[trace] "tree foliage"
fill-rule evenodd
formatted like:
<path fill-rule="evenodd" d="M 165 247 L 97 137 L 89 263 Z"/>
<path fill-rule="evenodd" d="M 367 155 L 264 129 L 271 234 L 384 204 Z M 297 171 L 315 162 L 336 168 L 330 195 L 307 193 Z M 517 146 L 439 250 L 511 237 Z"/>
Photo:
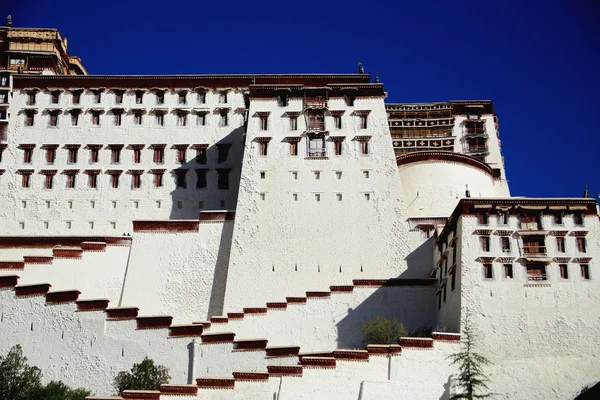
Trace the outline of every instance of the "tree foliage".
<path fill-rule="evenodd" d="M 461 392 L 451 396 L 449 400 L 464 399 L 473 400 L 493 397 L 495 395 L 488 392 L 487 382 L 489 382 L 488 377 L 484 374 L 483 369 L 485 366 L 490 364 L 490 360 L 474 351 L 477 338 L 468 314 L 464 321 L 462 335 L 463 338 L 461 351 L 448 357 L 451 361 L 452 365 L 457 364 L 459 367 L 459 372 L 456 383 Z"/>
<path fill-rule="evenodd" d="M 140 364 L 134 364 L 130 372 L 128 371 L 123 371 L 119 372 L 114 381 L 115 387 L 117 388 L 118 394 L 121 394 L 123 390 L 159 390 L 161 384 L 167 384 L 171 379 L 168 368 L 160 365 L 155 365 L 154 361 L 146 357 Z"/>
<path fill-rule="evenodd" d="M 61 381 L 52 381 L 46 385 L 35 390 L 30 399 L 33 400 L 84 400 L 86 397 L 91 395 L 91 392 L 81 388 L 76 389 L 72 389 Z"/>
<path fill-rule="evenodd" d="M 40 369 L 34 366 L 29 366 L 20 345 L 14 345 L 5 357 L 0 356 L 0 400 L 83 400 L 92 393 L 83 389 L 72 389 L 61 381 L 52 381 L 44 387 L 41 383 L 42 373 Z"/>
<path fill-rule="evenodd" d="M 400 323 L 397 319 L 388 319 L 380 316 L 376 316 L 362 325 L 361 329 L 367 344 L 393 344 L 398 343 L 398 337 L 407 336 L 408 333 L 404 325 Z"/>
<path fill-rule="evenodd" d="M 23 356 L 23 352 L 20 345 L 16 345 L 11 348 L 6 356 L 0 356 L 0 400 L 29 400 L 34 391 L 41 386 L 41 378 L 42 374 L 40 369 L 34 366 L 27 365 L 27 358 Z"/>

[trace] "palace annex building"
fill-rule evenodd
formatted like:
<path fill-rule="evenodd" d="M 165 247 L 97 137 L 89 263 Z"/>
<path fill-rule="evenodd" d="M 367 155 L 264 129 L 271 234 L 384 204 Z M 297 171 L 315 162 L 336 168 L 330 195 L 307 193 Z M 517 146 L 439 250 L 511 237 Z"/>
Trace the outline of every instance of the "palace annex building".
<path fill-rule="evenodd" d="M 0 355 L 19 343 L 31 364 L 42 368 L 45 381 L 56 380 L 91 390 L 98 399 L 114 396 L 113 377 L 147 357 L 169 368 L 172 381 L 157 391 L 125 391 L 115 398 L 142 399 L 446 399 L 455 393 L 456 367 L 447 358 L 458 351 L 466 314 L 480 338 L 476 350 L 492 362 L 486 369 L 490 391 L 508 399 L 574 399 L 581 390 L 600 381 L 600 223 L 597 202 L 590 198 L 530 198 L 510 196 L 493 102 L 485 100 L 387 104 L 384 85 L 360 68 L 356 74 L 200 75 L 89 75 L 80 58 L 69 54 L 66 40 L 57 29 L 15 28 L 9 18 L 0 33 Z M 391 344 L 365 344 L 360 326 L 375 316 L 398 319 L 411 334 Z M 432 333 L 425 337 L 413 337 L 417 331 Z"/>

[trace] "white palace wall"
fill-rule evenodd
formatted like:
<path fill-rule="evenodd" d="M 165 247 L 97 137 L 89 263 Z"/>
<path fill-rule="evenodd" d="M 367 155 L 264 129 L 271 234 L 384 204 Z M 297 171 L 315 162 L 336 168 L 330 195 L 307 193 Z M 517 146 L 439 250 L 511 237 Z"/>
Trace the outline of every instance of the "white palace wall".
<path fill-rule="evenodd" d="M 490 391 L 503 394 L 508 398 L 523 399 L 574 398 L 584 386 L 600 380 L 600 365 L 597 339 L 600 334 L 600 312 L 596 306 L 600 300 L 598 250 L 600 226 L 597 215 L 587 215 L 583 226 L 574 226 L 571 214 L 566 214 L 562 225 L 553 225 L 551 214 L 544 217 L 543 228 L 551 230 L 587 231 L 587 253 L 578 252 L 573 235 L 565 235 L 566 253 L 557 253 L 553 236 L 546 236 L 545 241 L 549 257 L 568 257 L 569 279 L 562 279 L 559 274 L 558 262 L 553 260 L 546 265 L 547 281 L 528 281 L 524 264 L 520 260 L 520 238 L 511 236 L 511 254 L 502 254 L 498 236 L 491 235 L 491 248 L 488 254 L 482 253 L 479 238 L 473 233 L 478 229 L 519 229 L 517 217 L 511 217 L 510 225 L 498 225 L 496 218 L 490 217 L 488 226 L 479 225 L 475 216 L 461 216 L 458 229 L 460 256 L 457 264 L 459 269 L 456 294 L 460 296 L 459 302 L 453 301 L 449 290 L 448 306 L 455 308 L 449 315 L 456 314 L 458 305 L 463 316 L 469 314 L 479 335 L 478 351 L 493 361 L 488 371 L 491 379 Z M 483 279 L 483 262 L 476 261 L 480 256 L 514 256 L 513 278 L 503 277 L 502 262 L 493 261 L 493 279 Z M 589 258 L 590 279 L 583 279 L 580 274 L 578 258 Z"/>
<path fill-rule="evenodd" d="M 288 107 L 278 107 L 276 100 L 251 99 L 247 134 L 225 303 L 226 310 L 278 300 L 286 296 L 303 295 L 305 290 L 327 290 L 328 286 L 359 278 L 395 277 L 405 269 L 405 257 L 408 251 L 408 242 L 404 234 L 408 227 L 402 209 L 400 180 L 395 162 L 382 98 L 357 98 L 354 107 L 347 107 L 342 97 L 329 100 L 329 110 L 345 110 L 341 129 L 330 128 L 334 118 L 326 116 L 326 127 L 332 135 L 345 136 L 342 156 L 333 155 L 333 142 L 327 141 L 329 159 L 324 160 L 306 159 L 306 137 L 302 136 L 298 156 L 289 156 L 289 144 L 283 141 L 286 136 L 299 136 L 304 129 L 303 115 L 299 117 L 299 131 L 289 132 L 289 119 L 282 115 L 287 111 L 302 111 L 302 100 L 290 99 Z M 362 155 L 355 135 L 370 135 L 371 154 Z M 267 156 L 259 156 L 256 137 L 272 136 Z M 367 129 L 359 129 L 359 119 L 354 110 L 370 110 Z M 260 130 L 257 112 L 270 112 L 268 131 Z"/>
<path fill-rule="evenodd" d="M 141 315 L 170 315 L 174 317 L 174 323 L 190 323 L 196 321 L 206 321 L 213 315 L 220 315 L 222 311 L 230 248 L 231 237 L 233 228 L 233 221 L 201 223 L 198 231 L 184 232 L 135 232 L 130 263 L 125 277 L 123 298 L 120 306 L 139 306 Z"/>
<path fill-rule="evenodd" d="M 198 94 L 185 87 L 187 91 L 187 104 L 178 104 L 177 91 L 166 90 L 163 104 L 157 104 L 154 92 L 144 91 L 142 104 L 136 104 L 133 89 L 125 91 L 122 104 L 115 103 L 115 93 L 110 90 L 103 92 L 100 103 L 96 104 L 90 91 L 84 90 L 81 96 L 81 104 L 73 104 L 71 91 L 61 91 L 58 104 L 51 104 L 50 91 L 42 90 L 36 94 L 36 105 L 27 105 L 27 91 L 16 89 L 11 103 L 7 147 L 4 151 L 0 168 L 10 166 L 0 178 L 0 191 L 5 194 L 0 200 L 0 218 L 6 222 L 0 225 L 0 234 L 45 235 L 116 235 L 133 232 L 131 221 L 139 219 L 197 219 L 201 209 L 235 209 L 240 166 L 243 148 L 244 102 L 242 90 L 223 89 L 228 92 L 227 103 L 219 104 L 219 89 L 206 92 L 206 103 L 199 103 Z M 217 168 L 230 168 L 230 190 L 217 189 Z M 207 144 L 207 164 L 200 164 L 195 160 L 196 152 L 190 145 Z M 217 143 L 232 144 L 227 161 L 223 163 L 217 163 Z M 206 189 L 197 189 L 194 169 L 208 169 Z M 176 188 L 173 170 L 188 169 L 185 188 Z M 33 169 L 30 188 L 22 188 L 18 169 Z M 56 170 L 53 189 L 45 189 L 41 170 Z M 22 144 L 36 144 L 31 163 L 24 163 L 23 151 L 17 147 Z M 47 163 L 43 144 L 57 144 L 55 163 Z M 76 163 L 68 163 L 66 144 L 80 144 Z M 164 144 L 164 163 L 154 163 L 152 144 Z M 120 163 L 112 162 L 109 144 L 123 144 Z M 87 169 L 100 169 L 97 188 L 89 188 Z M 87 144 L 102 144 L 97 164 L 91 161 Z M 78 170 L 75 189 L 67 188 L 65 170 Z M 112 188 L 107 170 L 122 170 L 118 188 Z M 179 163 L 174 145 L 187 144 L 186 163 Z M 141 188 L 133 188 L 131 170 L 143 170 Z M 155 187 L 152 169 L 165 169 L 162 187 Z M 140 164 L 135 162 L 129 144 L 143 144 Z M 71 125 L 71 115 L 66 111 L 74 107 L 82 109 L 77 127 Z M 228 115 L 228 127 L 219 127 L 220 115 L 216 107 L 226 107 Z M 37 109 L 33 127 L 25 126 L 25 113 L 26 109 Z M 111 109 L 123 108 L 122 126 L 115 126 Z M 176 109 L 189 112 L 186 126 L 178 126 Z M 49 126 L 49 110 L 60 110 L 57 127 Z M 99 127 L 92 125 L 90 109 L 102 110 Z M 164 126 L 158 126 L 153 111 L 157 109 L 165 109 Z M 206 110 L 206 126 L 199 125 L 197 116 L 191 110 Z M 141 125 L 135 125 L 133 109 L 145 111 Z M 62 84 L 61 77 L 47 77 L 58 80 L 57 86 Z"/>

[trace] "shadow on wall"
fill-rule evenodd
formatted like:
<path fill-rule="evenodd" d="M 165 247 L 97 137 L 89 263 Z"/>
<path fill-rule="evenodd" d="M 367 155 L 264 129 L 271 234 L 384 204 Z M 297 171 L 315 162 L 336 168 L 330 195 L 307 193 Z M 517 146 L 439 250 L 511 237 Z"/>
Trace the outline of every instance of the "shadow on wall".
<path fill-rule="evenodd" d="M 365 344 L 361 328 L 364 323 L 376 316 L 380 316 L 390 319 L 395 318 L 406 327 L 409 333 L 422 329 L 434 329 L 437 323 L 436 296 L 436 289 L 434 285 L 428 286 L 415 286 L 407 282 L 404 286 L 386 287 L 381 287 L 356 307 L 348 309 L 347 314 L 337 325 L 338 343 L 338 348 L 363 348 Z M 433 254 L 435 243 L 434 237 L 430 237 L 406 257 L 407 269 L 398 276 L 399 279 L 428 279 L 433 265 Z M 362 290 L 355 287 L 355 291 Z"/>
<path fill-rule="evenodd" d="M 223 315 L 224 298 L 228 273 L 229 262 L 234 225 L 233 221 L 229 222 L 225 222 L 222 230 L 213 281 L 209 303 L 207 319 L 209 320 L 212 316 L 219 316 Z"/>
<path fill-rule="evenodd" d="M 433 268 L 433 257 L 435 245 L 435 241 L 434 237 L 430 237 L 408 255 L 405 260 L 406 260 L 407 269 L 400 274 L 399 278 L 428 278 Z"/>
<path fill-rule="evenodd" d="M 172 171 L 165 171 L 165 179 L 173 179 L 175 183 L 175 188 L 171 193 L 171 210 L 169 219 L 199 219 L 200 210 L 235 210 L 237 199 L 244 146 L 244 127 L 238 127 L 214 145 L 205 147 L 201 145 L 196 147 L 197 156 L 189 160 L 183 160 L 178 168 Z M 165 149 L 165 151 L 174 149 L 179 151 L 177 144 L 170 149 Z"/>
<path fill-rule="evenodd" d="M 389 319 L 396 319 L 405 326 L 408 332 L 414 332 L 422 328 L 431 329 L 435 327 L 437 318 L 435 306 L 436 306 L 435 286 L 415 286 L 408 284 L 404 286 L 381 287 L 354 308 L 349 308 L 345 317 L 337 323 L 338 348 L 350 349 L 355 348 L 362 349 L 366 344 L 360 327 L 375 316 L 379 316 Z M 354 291 L 365 290 L 355 286 Z"/>

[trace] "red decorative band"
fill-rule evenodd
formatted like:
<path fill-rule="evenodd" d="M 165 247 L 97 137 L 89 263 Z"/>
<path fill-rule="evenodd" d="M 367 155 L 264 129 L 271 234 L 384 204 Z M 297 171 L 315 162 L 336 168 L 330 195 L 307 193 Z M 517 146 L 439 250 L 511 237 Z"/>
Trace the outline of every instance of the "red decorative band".
<path fill-rule="evenodd" d="M 287 307 L 287 303 L 285 302 L 269 302 L 267 303 L 266 304 L 268 309 L 286 309 Z"/>
<path fill-rule="evenodd" d="M 81 245 L 80 245 L 83 251 L 105 251 L 107 244 L 108 243 L 98 242 L 82 242 Z"/>
<path fill-rule="evenodd" d="M 268 373 L 271 375 L 289 375 L 293 376 L 294 375 L 299 376 L 297 375 L 302 375 L 303 371 L 303 367 L 301 366 L 290 366 L 277 365 L 273 366 L 267 366 Z"/>
<path fill-rule="evenodd" d="M 306 292 L 306 297 L 309 298 L 327 298 L 331 296 L 331 292 L 326 292 L 308 291 L 310 292 Z"/>
<path fill-rule="evenodd" d="M 25 262 L 23 261 L 0 261 L 0 270 L 23 270 Z"/>
<path fill-rule="evenodd" d="M 122 394 L 122 399 L 141 400 L 160 400 L 160 391 L 153 391 L 147 390 L 149 391 L 135 390 L 125 390 Z"/>
<path fill-rule="evenodd" d="M 51 285 L 47 283 L 40 284 L 29 285 L 15 286 L 15 295 L 18 297 L 32 296 L 39 295 L 45 295 L 50 289 Z"/>
<path fill-rule="evenodd" d="M 131 244 L 132 239 L 133 238 L 129 237 L 119 236 L 121 237 L 106 237 L 104 241 L 108 244 L 106 245 L 130 246 Z"/>
<path fill-rule="evenodd" d="M 268 340 L 266 339 L 246 339 L 242 340 L 234 340 L 234 350 L 257 350 L 261 349 L 262 350 L 266 348 Z"/>
<path fill-rule="evenodd" d="M 462 336 L 458 333 L 449 333 L 437 332 L 433 332 L 432 335 L 432 339 L 434 340 L 447 341 L 460 341 L 461 337 Z"/>
<path fill-rule="evenodd" d="M 15 275 L 7 275 L 5 276 L 0 276 L 0 288 L 13 288 L 18 284 L 19 276 Z"/>
<path fill-rule="evenodd" d="M 202 334 L 201 339 L 202 343 L 220 343 L 233 342 L 235 337 L 235 333 L 231 332 L 224 332 L 220 333 L 212 333 Z"/>
<path fill-rule="evenodd" d="M 353 292 L 354 286 L 330 286 L 330 291 L 333 292 Z"/>
<path fill-rule="evenodd" d="M 70 291 L 62 291 L 50 292 L 46 293 L 46 303 L 64 303 L 75 302 L 78 298 L 81 292 L 76 290 L 72 290 Z"/>
<path fill-rule="evenodd" d="M 204 326 L 200 324 L 192 324 L 190 325 L 174 325 L 169 327 L 169 332 L 168 337 L 188 337 L 201 336 L 204 330 Z"/>
<path fill-rule="evenodd" d="M 269 372 L 241 371 L 236 371 L 232 373 L 235 380 L 240 381 L 264 381 L 269 379 Z"/>
<path fill-rule="evenodd" d="M 228 317 L 219 316 L 217 317 L 211 317 L 211 323 L 228 323 Z"/>
<path fill-rule="evenodd" d="M 230 313 L 227 313 L 228 320 L 229 319 L 240 319 L 244 318 L 244 313 L 242 312 L 234 312 Z"/>
<path fill-rule="evenodd" d="M 401 346 L 399 345 L 368 345 L 367 348 L 367 352 L 371 355 L 393 354 L 397 354 L 401 353 Z"/>
<path fill-rule="evenodd" d="M 333 357 L 337 359 L 350 360 L 369 360 L 369 352 L 366 350 L 333 350 Z"/>
<path fill-rule="evenodd" d="M 299 346 L 276 346 L 272 347 L 266 347 L 266 357 L 277 357 L 296 356 L 299 354 L 300 348 Z"/>
<path fill-rule="evenodd" d="M 181 395 L 196 395 L 198 390 L 198 386 L 190 384 L 164 384 L 160 386 L 160 394 Z"/>
<path fill-rule="evenodd" d="M 303 357 L 300 361 L 301 365 L 306 366 L 323 367 L 332 368 L 336 367 L 336 359 L 332 357 Z"/>
<path fill-rule="evenodd" d="M 243 308 L 244 315 L 245 314 L 262 314 L 267 313 L 267 308 Z"/>
<path fill-rule="evenodd" d="M 202 211 L 200 214 L 200 223 L 212 222 L 233 221 L 235 218 L 235 211 Z"/>
<path fill-rule="evenodd" d="M 77 300 L 76 302 L 78 311 L 93 311 L 106 310 L 109 304 L 109 299 L 93 299 L 91 300 Z"/>
<path fill-rule="evenodd" d="M 286 301 L 289 303 L 305 303 L 307 302 L 307 298 L 305 297 L 286 297 Z"/>
<path fill-rule="evenodd" d="M 375 287 L 382 286 L 391 286 L 395 287 L 400 286 L 434 286 L 436 283 L 436 279 L 434 278 L 429 279 L 425 278 L 423 279 L 359 279 L 353 280 L 354 286 L 371 286 Z"/>
<path fill-rule="evenodd" d="M 235 379 L 233 378 L 204 377 L 195 379 L 199 388 L 216 388 L 229 389 L 233 389 L 235 385 Z"/>
<path fill-rule="evenodd" d="M 65 248 L 57 247 L 53 249 L 53 254 L 54 258 L 81 258 L 82 256 L 82 252 L 81 248 Z"/>
<path fill-rule="evenodd" d="M 24 263 L 33 264 L 52 264 L 53 262 L 54 257 L 52 256 L 24 256 L 23 259 L 24 259 Z"/>
<path fill-rule="evenodd" d="M 143 317 L 136 317 L 136 323 L 137 329 L 152 329 L 167 328 L 171 325 L 173 317 L 171 316 L 145 316 Z"/>
<path fill-rule="evenodd" d="M 433 339 L 429 338 L 402 337 L 399 340 L 401 347 L 414 348 L 433 348 Z"/>
<path fill-rule="evenodd" d="M 203 321 L 199 322 L 192 322 L 193 325 L 201 325 L 205 328 L 203 329 L 209 329 L 211 325 L 211 322 L 206 321 Z"/>
<path fill-rule="evenodd" d="M 198 231 L 199 227 L 199 221 L 195 220 L 188 221 L 180 220 L 151 221 L 141 221 L 133 221 L 133 226 L 134 232 L 142 232 L 147 231 L 154 232 L 158 231 L 163 232 L 193 232 Z"/>
<path fill-rule="evenodd" d="M 137 318 L 139 308 L 135 307 L 120 307 L 118 308 L 108 308 L 105 310 L 107 318 L 112 319 L 130 319 Z"/>
<path fill-rule="evenodd" d="M 300 360 L 300 361 L 305 357 L 326 357 L 330 358 L 333 357 L 333 351 L 323 351 L 321 352 L 311 352 L 299 353 L 298 356 Z"/>

